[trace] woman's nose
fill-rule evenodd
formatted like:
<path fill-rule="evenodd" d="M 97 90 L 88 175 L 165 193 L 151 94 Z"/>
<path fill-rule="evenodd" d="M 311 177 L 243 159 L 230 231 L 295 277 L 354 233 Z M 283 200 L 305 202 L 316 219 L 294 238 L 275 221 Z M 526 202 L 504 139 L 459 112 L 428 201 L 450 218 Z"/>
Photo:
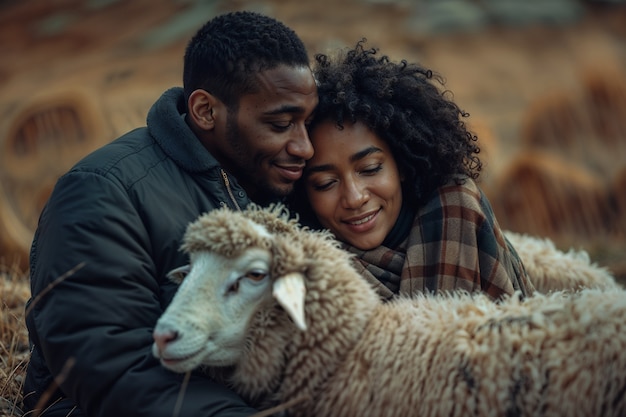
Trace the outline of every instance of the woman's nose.
<path fill-rule="evenodd" d="M 345 208 L 355 209 L 362 206 L 368 201 L 369 195 L 367 188 L 363 186 L 357 181 L 351 181 L 346 181 L 343 191 L 343 198 L 342 198 Z"/>

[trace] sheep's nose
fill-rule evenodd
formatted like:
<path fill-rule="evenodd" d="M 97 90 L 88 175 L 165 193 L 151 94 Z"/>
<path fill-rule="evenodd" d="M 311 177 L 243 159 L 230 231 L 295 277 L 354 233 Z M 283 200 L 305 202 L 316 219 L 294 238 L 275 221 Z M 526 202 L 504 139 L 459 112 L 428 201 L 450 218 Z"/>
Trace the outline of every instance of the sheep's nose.
<path fill-rule="evenodd" d="M 178 338 L 178 334 L 176 331 L 167 329 L 163 330 L 155 329 L 153 332 L 153 338 L 157 347 L 159 352 L 163 352 L 166 347 L 170 343 L 174 341 Z"/>

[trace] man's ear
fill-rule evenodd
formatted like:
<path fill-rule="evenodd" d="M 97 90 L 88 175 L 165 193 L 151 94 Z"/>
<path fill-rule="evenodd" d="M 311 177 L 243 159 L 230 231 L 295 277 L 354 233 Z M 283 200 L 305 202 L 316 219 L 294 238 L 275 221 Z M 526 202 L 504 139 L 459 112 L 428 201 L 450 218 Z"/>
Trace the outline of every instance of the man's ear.
<path fill-rule="evenodd" d="M 214 96 L 205 90 L 197 89 L 191 93 L 188 102 L 189 116 L 193 121 L 195 125 L 204 130 L 212 130 L 215 126 L 217 117 L 224 106 L 222 102 Z"/>

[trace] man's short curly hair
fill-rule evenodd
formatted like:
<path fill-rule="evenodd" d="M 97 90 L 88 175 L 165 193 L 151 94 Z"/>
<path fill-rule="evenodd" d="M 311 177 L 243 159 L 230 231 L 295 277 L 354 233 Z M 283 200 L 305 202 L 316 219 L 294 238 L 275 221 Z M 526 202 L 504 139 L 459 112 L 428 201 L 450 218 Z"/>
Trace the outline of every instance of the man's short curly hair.
<path fill-rule="evenodd" d="M 258 72 L 274 68 L 282 64 L 290 66 L 309 66 L 309 58 L 304 44 L 294 31 L 275 19 L 258 13 L 246 11 L 238 11 L 217 16 L 206 23 L 189 42 L 184 57 L 183 84 L 186 100 L 196 89 L 205 89 L 229 106 L 236 105 L 241 95 L 256 91 L 256 76 Z"/>
<path fill-rule="evenodd" d="M 335 59 L 321 53 L 315 56 L 314 74 L 318 82 L 319 102 L 310 132 L 321 122 L 332 120 L 341 128 L 344 122 L 362 122 L 389 145 L 400 170 L 404 177 L 404 198 L 416 204 L 420 204 L 431 195 L 434 190 L 459 175 L 476 179 L 483 165 L 477 155 L 480 150 L 476 143 L 477 137 L 468 131 L 462 118 L 470 116 L 445 96 L 450 92 L 438 88 L 432 81 L 444 85 L 444 79 L 430 70 L 404 60 L 394 64 L 387 56 L 378 56 L 376 49 L 366 49 L 362 46 L 366 40 L 362 39 L 352 50 L 339 52 Z"/>

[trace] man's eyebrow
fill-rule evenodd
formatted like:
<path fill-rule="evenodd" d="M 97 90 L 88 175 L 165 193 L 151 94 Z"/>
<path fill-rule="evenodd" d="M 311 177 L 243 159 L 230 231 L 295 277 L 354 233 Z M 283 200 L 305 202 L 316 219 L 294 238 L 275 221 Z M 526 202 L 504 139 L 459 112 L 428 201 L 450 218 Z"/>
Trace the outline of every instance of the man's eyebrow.
<path fill-rule="evenodd" d="M 350 162 L 355 162 L 364 158 L 374 153 L 383 152 L 382 149 L 375 146 L 371 146 L 364 149 L 350 156 Z M 333 164 L 324 164 L 308 167 L 304 170 L 308 173 L 328 171 L 337 167 Z"/>
<path fill-rule="evenodd" d="M 305 111 L 304 107 L 292 105 L 284 105 L 282 106 L 272 110 L 270 110 L 264 113 L 266 115 L 277 115 L 287 113 L 301 113 Z"/>
<path fill-rule="evenodd" d="M 336 166 L 333 164 L 321 164 L 323 165 L 318 165 L 310 167 L 306 166 L 305 169 L 305 173 L 310 174 L 310 173 L 321 172 L 332 170 Z"/>

